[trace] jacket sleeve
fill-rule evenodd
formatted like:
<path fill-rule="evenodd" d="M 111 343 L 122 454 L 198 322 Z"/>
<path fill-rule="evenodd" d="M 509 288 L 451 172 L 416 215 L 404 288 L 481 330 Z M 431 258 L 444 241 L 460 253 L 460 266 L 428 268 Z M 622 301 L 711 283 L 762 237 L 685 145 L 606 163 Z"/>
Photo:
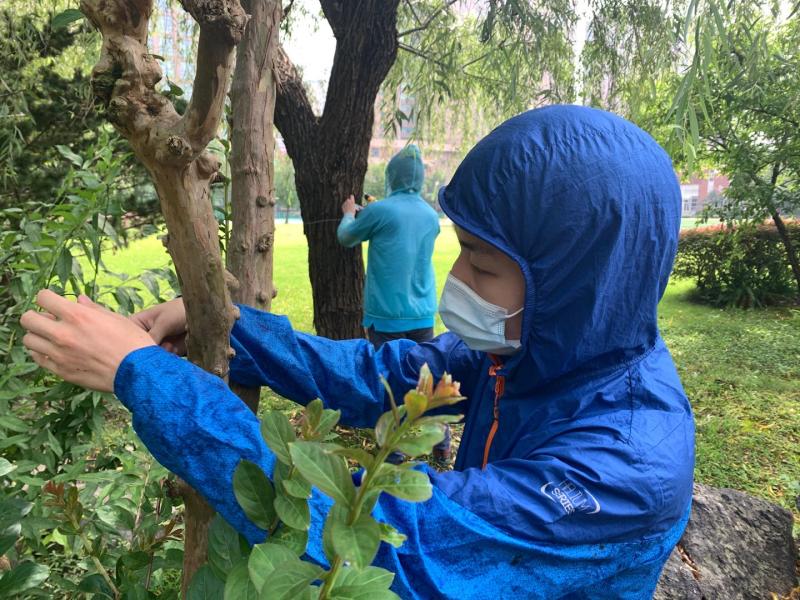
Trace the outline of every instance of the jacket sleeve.
<path fill-rule="evenodd" d="M 503 465 L 492 474 L 497 487 L 486 489 L 469 500 L 454 501 L 449 495 L 457 484 L 471 485 L 466 479 L 481 475 L 476 471 L 431 476 L 434 496 L 423 504 L 408 503 L 384 494 L 374 509 L 374 517 L 395 527 L 409 537 L 398 550 L 383 543 L 375 563 L 396 573 L 393 589 L 404 598 L 483 598 L 491 590 L 499 597 L 550 598 L 608 580 L 634 586 L 639 595 L 612 595 L 607 597 L 646 598 L 646 576 L 650 576 L 654 588 L 660 568 L 683 528 L 681 522 L 662 535 L 625 542 L 602 544 L 577 544 L 567 538 L 538 541 L 537 530 L 513 535 L 480 516 L 481 506 L 491 505 L 516 491 L 503 483 Z M 220 379 L 157 347 L 148 347 L 130 353 L 117 370 L 114 392 L 132 413 L 134 430 L 159 462 L 194 486 L 228 522 L 254 544 L 263 541 L 266 533 L 250 522 L 236 502 L 232 485 L 233 472 L 241 459 L 253 461 L 271 476 L 275 459 L 261 438 L 258 420 Z M 321 548 L 322 528 L 331 501 L 316 490 L 311 501 L 312 518 L 308 556 L 323 565 L 327 561 Z M 617 576 L 635 563 L 640 571 L 636 582 L 623 581 Z"/>
<path fill-rule="evenodd" d="M 379 226 L 380 222 L 380 211 L 376 204 L 370 204 L 359 212 L 357 218 L 350 214 L 344 215 L 337 229 L 337 237 L 340 243 L 346 247 L 353 247 L 362 242 L 368 240 Z"/>
<path fill-rule="evenodd" d="M 268 386 L 279 394 L 303 405 L 319 397 L 327 407 L 341 410 L 343 424 L 359 427 L 372 427 L 382 413 L 389 409 L 388 400 L 380 376 L 389 382 L 397 402 L 401 402 L 404 393 L 416 386 L 419 370 L 426 362 L 437 379 L 446 371 L 452 374 L 455 380 L 463 382 L 466 392 L 483 356 L 467 348 L 456 335 L 444 334 L 427 343 L 420 344 L 407 340 L 397 340 L 384 344 L 377 352 L 366 339 L 338 341 L 294 331 L 286 317 L 275 315 L 240 305 L 241 316 L 233 328 L 230 341 L 236 353 L 231 363 L 230 379 L 246 386 Z M 462 412 L 466 409 L 463 403 L 455 407 L 455 412 Z"/>

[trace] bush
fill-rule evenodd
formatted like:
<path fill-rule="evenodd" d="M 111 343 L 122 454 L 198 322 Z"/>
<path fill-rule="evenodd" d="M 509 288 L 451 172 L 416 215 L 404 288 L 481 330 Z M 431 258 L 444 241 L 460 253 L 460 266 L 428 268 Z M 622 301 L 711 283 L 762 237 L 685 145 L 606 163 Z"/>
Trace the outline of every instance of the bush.
<path fill-rule="evenodd" d="M 785 248 L 773 223 L 765 223 L 757 226 L 749 225 L 730 226 L 720 225 L 681 231 L 674 271 L 675 276 L 695 279 L 697 286 L 696 294 L 699 301 L 718 306 L 734 305 L 746 308 L 786 302 L 797 296 L 797 288 L 787 258 Z M 800 248 L 800 221 L 786 221 L 787 230 L 796 248 Z"/>

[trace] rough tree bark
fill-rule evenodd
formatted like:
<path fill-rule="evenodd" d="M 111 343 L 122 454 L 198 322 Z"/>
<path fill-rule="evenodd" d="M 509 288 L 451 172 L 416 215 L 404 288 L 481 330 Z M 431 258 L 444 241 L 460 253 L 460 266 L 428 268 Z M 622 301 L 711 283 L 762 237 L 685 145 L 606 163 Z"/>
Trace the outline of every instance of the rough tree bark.
<path fill-rule="evenodd" d="M 798 291 L 798 299 L 800 299 L 800 261 L 793 243 L 778 209 L 774 201 L 777 184 L 783 168 L 779 162 L 773 165 L 770 181 L 770 196 L 768 208 L 770 215 L 775 225 L 785 249 L 786 255 L 794 276 Z"/>
<path fill-rule="evenodd" d="M 232 113 L 231 132 L 232 143 L 231 164 L 232 186 L 232 234 L 227 254 L 228 268 L 238 281 L 238 288 L 232 290 L 232 301 L 269 311 L 272 298 L 277 293 L 273 285 L 274 193 L 274 146 L 273 119 L 275 103 L 275 78 L 273 72 L 282 7 L 278 0 L 242 0 L 242 6 L 251 17 L 242 41 L 238 45 L 236 63 L 231 90 Z M 260 389 L 231 384 L 232 388 L 255 413 L 257 409 Z"/>
<path fill-rule="evenodd" d="M 184 115 L 178 115 L 170 101 L 154 89 L 162 75 L 158 60 L 146 50 L 148 25 L 154 0 L 81 0 L 81 9 L 102 34 L 103 42 L 99 60 L 93 71 L 92 84 L 98 104 L 106 108 L 108 120 L 128 139 L 136 155 L 150 173 L 159 197 L 168 230 L 167 247 L 180 278 L 187 311 L 187 346 L 189 359 L 203 368 L 223 378 L 227 376 L 230 355 L 229 332 L 237 314 L 228 290 L 232 277 L 227 277 L 220 254 L 217 226 L 210 200 L 210 182 L 219 169 L 219 161 L 204 149 L 216 134 L 223 112 L 225 97 L 233 65 L 234 50 L 245 29 L 247 17 L 238 0 L 181 0 L 182 7 L 198 22 L 200 29 L 193 93 Z M 184 577 L 183 584 L 184 593 L 193 574 L 206 559 L 207 526 L 214 513 L 195 491 L 186 492 Z"/>
<path fill-rule="evenodd" d="M 321 116 L 315 116 L 299 74 L 283 51 L 279 51 L 277 64 L 278 90 L 274 121 L 282 135 L 295 169 L 295 179 L 309 250 L 309 268 L 314 304 L 314 324 L 318 334 L 336 339 L 363 337 L 361 323 L 364 274 L 361 247 L 346 249 L 337 242 L 336 229 L 341 216 L 340 205 L 350 193 L 361 196 L 374 120 L 374 105 L 380 86 L 396 58 L 398 47 L 396 24 L 399 0 L 364 0 L 358 3 L 345 0 L 320 0 L 322 8 L 336 38 L 336 47 L 324 109 Z"/>
<path fill-rule="evenodd" d="M 793 273 L 798 292 L 798 299 L 800 299 L 800 262 L 798 255 L 785 224 L 777 209 L 771 210 L 771 216 L 778 231 L 786 252 L 788 261 Z"/>

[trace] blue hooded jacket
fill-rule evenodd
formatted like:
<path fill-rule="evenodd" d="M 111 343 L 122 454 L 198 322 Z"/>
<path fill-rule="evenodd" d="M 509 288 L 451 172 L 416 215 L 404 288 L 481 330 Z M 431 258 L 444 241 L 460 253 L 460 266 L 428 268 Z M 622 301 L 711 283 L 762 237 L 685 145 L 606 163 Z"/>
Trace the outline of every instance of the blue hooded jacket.
<path fill-rule="evenodd" d="M 386 198 L 370 204 L 354 218 L 351 214 L 344 216 L 337 230 L 338 241 L 346 246 L 350 247 L 369 240 L 363 325 L 381 332 L 400 332 L 433 327 L 437 304 L 434 272 L 431 259 L 439 229 L 439 215 L 420 197 L 424 176 L 424 168 L 419 148 L 412 144 L 403 149 L 390 160 L 385 173 Z"/>
<path fill-rule="evenodd" d="M 527 284 L 521 350 L 496 368 L 489 355 L 471 350 L 449 332 L 424 345 L 403 340 L 387 343 L 376 352 L 366 340 L 333 341 L 293 331 L 287 319 L 244 307 L 231 336 L 236 353 L 230 378 L 247 385 L 268 385 L 282 395 L 304 404 L 319 396 L 327 406 L 341 409 L 343 423 L 370 427 L 388 405 L 378 376 L 384 375 L 399 396 L 414 385 L 421 365 L 427 362 L 436 376 L 450 371 L 469 400 L 456 407 L 465 414 L 465 428 L 453 472 L 430 473 L 434 496 L 418 505 L 382 495 L 373 514 L 409 536 L 399 549 L 382 544 L 375 563 L 397 573 L 392 589 L 404 598 L 650 598 L 662 567 L 686 525 L 692 490 L 694 428 L 690 407 L 657 326 L 657 304 L 667 284 L 679 230 L 680 193 L 668 156 L 644 131 L 609 113 L 569 105 L 529 111 L 500 125 L 469 153 L 440 197 L 442 208 L 457 225 L 503 250 L 519 264 Z M 134 428 L 159 461 L 203 493 L 210 503 L 253 543 L 265 536 L 242 512 L 232 494 L 232 473 L 241 458 L 256 462 L 270 475 L 275 460 L 260 438 L 258 421 L 219 379 L 158 348 L 150 347 L 128 354 L 117 372 L 114 391 L 132 412 Z M 330 500 L 314 492 L 308 556 L 325 564 L 320 532 Z M 486 450 L 496 407 L 498 432 Z M 503 394 L 495 394 L 498 376 L 506 381 Z"/>

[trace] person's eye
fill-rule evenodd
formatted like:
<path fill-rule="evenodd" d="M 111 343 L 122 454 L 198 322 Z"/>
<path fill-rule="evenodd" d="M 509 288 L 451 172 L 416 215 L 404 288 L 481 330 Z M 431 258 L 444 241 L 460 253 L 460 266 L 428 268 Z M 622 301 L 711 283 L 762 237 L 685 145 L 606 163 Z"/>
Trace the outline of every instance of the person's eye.
<path fill-rule="evenodd" d="M 489 271 L 485 270 L 479 267 L 473 263 L 471 266 L 475 272 L 482 275 L 486 275 L 490 276 L 494 274 Z"/>

